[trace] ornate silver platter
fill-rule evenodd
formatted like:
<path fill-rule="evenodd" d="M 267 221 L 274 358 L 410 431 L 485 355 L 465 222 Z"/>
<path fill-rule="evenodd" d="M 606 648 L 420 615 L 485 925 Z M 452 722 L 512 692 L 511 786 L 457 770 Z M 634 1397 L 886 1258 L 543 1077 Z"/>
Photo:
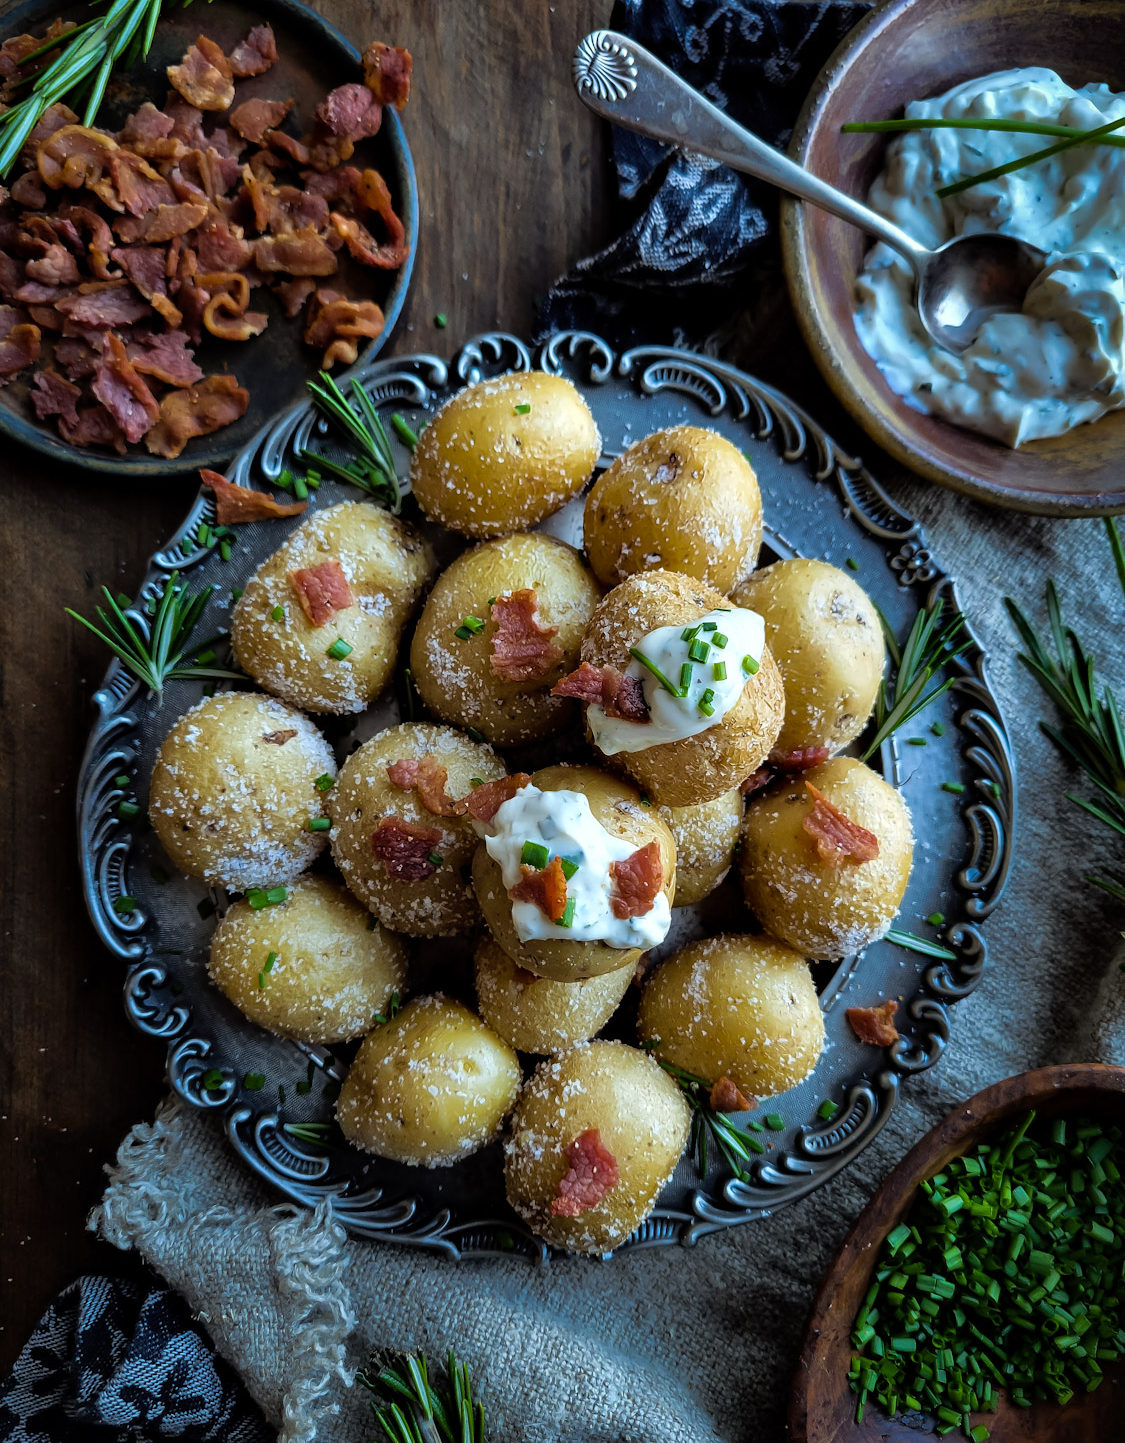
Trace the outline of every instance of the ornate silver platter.
<path fill-rule="evenodd" d="M 498 1144 L 449 1169 L 412 1169 L 364 1156 L 340 1141 L 312 1142 L 301 1124 L 328 1122 L 350 1050 L 305 1047 L 271 1036 L 245 1020 L 208 982 L 205 964 L 214 918 L 227 898 L 171 871 L 144 820 L 152 757 L 174 720 L 201 696 L 200 682 L 172 682 L 159 705 L 115 662 L 94 699 L 98 714 L 79 779 L 78 826 L 87 904 L 98 934 L 126 966 L 125 1007 L 133 1025 L 165 1042 L 169 1083 L 190 1104 L 216 1113 L 245 1163 L 285 1196 L 309 1204 L 328 1199 L 333 1214 L 356 1235 L 439 1248 L 452 1257 L 513 1252 L 538 1261 L 550 1251 L 517 1220 L 505 1203 Z M 1012 754 L 979 644 L 957 661 L 955 685 L 915 727 L 925 746 L 892 737 L 874 763 L 907 797 L 919 836 L 914 869 L 897 926 L 947 948 L 953 960 L 924 956 L 886 941 L 816 973 L 828 1039 L 819 1067 L 807 1082 L 740 1121 L 763 1149 L 740 1182 L 713 1157 L 705 1178 L 685 1155 L 653 1215 L 624 1246 L 691 1243 L 718 1229 L 759 1218 L 808 1194 L 847 1164 L 883 1127 L 903 1081 L 937 1063 L 948 1039 L 951 1006 L 977 986 L 987 957 L 982 925 L 1002 895 L 1011 862 L 1015 799 Z M 568 375 L 587 398 L 603 435 L 603 465 L 634 441 L 660 427 L 689 421 L 718 429 L 747 453 L 759 476 L 766 518 L 765 560 L 806 554 L 851 567 L 901 637 L 921 605 L 938 593 L 959 610 L 955 581 L 933 559 L 919 524 L 896 507 L 867 472 L 780 393 L 732 367 L 692 353 L 646 347 L 618 354 L 591 333 L 559 333 L 537 350 L 504 333 L 479 336 L 447 362 L 432 354 L 377 361 L 359 373 L 377 408 L 400 412 L 417 428 L 452 392 L 471 380 L 534 366 Z M 144 605 L 178 569 L 193 585 L 216 584 L 199 636 L 224 630 L 234 590 L 280 542 L 291 522 L 272 522 L 242 529 L 230 560 L 194 538 L 212 518 L 211 499 L 200 496 L 177 535 L 154 558 L 130 615 L 144 627 Z M 313 435 L 321 450 L 333 444 L 308 406 L 290 409 L 241 454 L 230 476 L 247 485 L 275 479 Z M 728 882 L 697 908 L 678 910 L 664 952 L 703 932 L 747 924 L 737 887 Z M 844 1021 L 846 1006 L 875 1003 L 882 995 L 902 997 L 899 1041 L 881 1054 L 859 1044 Z M 402 689 L 363 717 L 328 729 L 341 755 L 400 715 Z M 577 542 L 580 502 L 550 521 L 549 530 Z M 456 953 L 468 958 L 469 945 L 440 942 L 444 986 Z M 313 501 L 321 506 L 357 494 L 325 481 Z M 418 982 L 423 986 L 432 945 L 417 948 Z M 765 1111 L 784 1119 L 784 1128 L 761 1128 Z M 825 1100 L 839 1108 L 829 1121 L 820 1110 Z M 445 534 L 445 555 L 461 544 Z"/>

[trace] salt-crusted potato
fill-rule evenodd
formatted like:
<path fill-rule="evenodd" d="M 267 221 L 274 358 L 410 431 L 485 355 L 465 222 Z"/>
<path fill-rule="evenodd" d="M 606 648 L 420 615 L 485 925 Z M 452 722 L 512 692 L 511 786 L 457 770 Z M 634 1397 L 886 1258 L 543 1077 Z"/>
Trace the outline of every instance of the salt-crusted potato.
<path fill-rule="evenodd" d="M 540 1237 L 567 1251 L 595 1254 L 607 1253 L 623 1241 L 646 1219 L 680 1158 L 688 1136 L 691 1115 L 679 1088 L 651 1057 L 620 1042 L 593 1041 L 541 1063 L 521 1093 L 505 1145 L 505 1173 L 508 1201 Z M 593 1184 L 587 1192 L 575 1174 L 579 1169 Z"/>
<path fill-rule="evenodd" d="M 468 536 L 483 539 L 530 529 L 579 493 L 592 472 L 600 451 L 600 435 L 587 405 L 570 380 L 541 372 L 513 373 L 465 387 L 448 401 L 426 426 L 413 453 L 410 475 L 413 492 L 427 518 Z"/>
<path fill-rule="evenodd" d="M 613 947 L 602 941 L 573 941 L 546 939 L 522 942 L 516 932 L 511 903 L 504 885 L 500 865 L 490 856 L 482 839 L 473 857 L 472 876 L 477 900 L 491 934 L 502 950 L 526 971 L 564 983 L 614 972 L 635 963 L 642 949 Z M 664 878 L 662 889 L 671 904 L 675 896 L 676 852 L 671 830 L 653 807 L 645 805 L 635 788 L 628 782 L 591 766 L 553 765 L 532 774 L 532 783 L 544 791 L 571 790 L 585 794 L 594 817 L 612 836 L 628 842 L 635 851 L 655 840 L 659 843 Z"/>
<path fill-rule="evenodd" d="M 740 789 L 735 787 L 709 802 L 683 807 L 660 807 L 659 811 L 669 826 L 676 844 L 676 905 L 680 907 L 697 904 L 720 884 L 729 871 L 743 820 L 743 801 Z"/>
<path fill-rule="evenodd" d="M 636 572 L 661 569 L 695 577 L 726 595 L 753 570 L 760 548 L 763 528 L 761 498 L 755 474 L 742 452 L 715 431 L 683 424 L 652 434 L 628 448 L 597 480 L 587 497 L 584 515 L 584 543 L 596 576 L 606 586 L 614 586 Z"/>
<path fill-rule="evenodd" d="M 913 838 L 910 814 L 899 792 L 855 758 L 837 757 L 752 799 L 748 808 L 740 857 L 740 871 L 745 899 L 766 930 L 810 959 L 832 959 L 850 955 L 883 936 L 893 921 L 904 895 L 912 863 Z M 815 800 L 805 784 L 810 783 L 852 823 L 875 835 L 879 854 L 868 861 L 822 856 L 816 835 Z"/>
<path fill-rule="evenodd" d="M 433 551 L 413 527 L 374 504 L 348 501 L 313 513 L 253 574 L 231 616 L 231 641 L 238 664 L 266 689 L 307 710 L 322 713 L 360 712 L 383 690 L 392 673 L 404 627 L 434 569 Z M 305 609 L 311 605 L 314 618 L 325 614 L 306 598 L 303 605 L 301 582 L 319 592 L 336 582 L 326 601 L 327 618 L 316 624 Z M 339 601 L 343 609 L 330 610 Z"/>
<path fill-rule="evenodd" d="M 209 965 L 211 980 L 249 1019 L 275 1033 L 311 1044 L 327 1044 L 362 1036 L 370 1029 L 375 1015 L 385 1009 L 393 993 L 402 989 L 406 974 L 406 950 L 401 940 L 378 925 L 344 887 L 317 875 L 297 879 L 284 902 L 256 910 L 245 901 L 236 902 L 227 912 L 212 937 Z"/>
<path fill-rule="evenodd" d="M 471 792 L 473 780 L 492 781 L 506 775 L 504 765 L 489 747 L 451 728 L 422 723 L 394 725 L 367 742 L 347 759 L 326 804 L 333 823 L 331 835 L 333 857 L 351 891 L 388 927 L 411 936 L 453 935 L 473 926 L 479 915 L 467 873 L 478 838 L 466 817 L 436 815 L 423 802 L 417 789 L 406 790 L 389 779 L 388 768 L 396 762 L 432 758 L 448 772 L 444 791 L 455 802 Z M 389 871 L 384 835 L 394 822 L 429 833 L 422 858 L 441 858 L 440 865 L 431 862 L 417 880 L 393 873 L 404 869 L 392 857 Z"/>
<path fill-rule="evenodd" d="M 875 607 L 865 592 L 846 572 L 819 560 L 799 558 L 778 562 L 753 574 L 731 594 L 736 604 L 758 612 L 764 617 L 767 641 L 781 673 L 785 692 L 785 718 L 776 746 L 782 754 L 821 746 L 836 754 L 860 734 L 872 710 L 884 667 L 885 653 L 882 629 Z"/>
<path fill-rule="evenodd" d="M 550 735 L 578 718 L 574 702 L 549 696 L 553 683 L 577 666 L 581 637 L 601 591 L 573 547 L 537 532 L 487 542 L 461 555 L 439 576 L 420 617 L 411 648 L 411 665 L 418 690 L 428 709 L 451 724 L 478 729 L 487 740 L 499 746 L 511 746 Z M 533 589 L 538 610 L 533 626 L 555 635 L 542 637 L 542 662 L 525 666 L 505 665 L 503 641 L 497 642 L 498 624 L 492 617 L 493 603 L 500 599 L 496 616 L 508 625 L 504 595 Z M 485 624 L 475 633 L 463 625 L 466 618 Z M 525 680 L 505 679 L 504 673 L 517 676 L 521 670 L 532 673 Z"/>
<path fill-rule="evenodd" d="M 316 779 L 337 774 L 335 758 L 326 740 L 307 717 L 275 698 L 253 693 L 224 693 L 203 700 L 178 720 L 163 742 L 155 760 L 149 791 L 149 816 L 160 843 L 176 867 L 184 873 L 239 891 L 288 883 L 308 867 L 325 846 L 325 833 L 310 830 L 309 821 L 322 815 L 323 797 Z"/>
<path fill-rule="evenodd" d="M 785 704 L 781 676 L 767 645 L 763 650 L 758 672 L 746 678 L 739 700 L 716 724 L 693 736 L 609 758 L 611 765 L 622 767 L 652 800 L 664 806 L 680 807 L 712 800 L 744 781 L 761 765 L 775 744 L 782 722 Z M 702 582 L 664 570 L 634 574 L 607 594 L 595 608 L 581 646 L 581 660 L 595 667 L 611 666 L 623 672 L 631 661 L 629 647 L 639 645 L 646 635 L 666 625 L 690 626 L 713 609 L 729 606 L 728 598 Z"/>
<path fill-rule="evenodd" d="M 605 1025 L 625 995 L 636 971 L 632 963 L 609 973 L 572 982 L 560 982 L 525 971 L 506 954 L 487 933 L 479 940 L 475 954 L 475 984 L 481 1018 L 512 1046 L 521 1051 L 538 1054 L 555 1053 L 592 1037 Z"/>
<path fill-rule="evenodd" d="M 798 1084 L 813 1071 L 824 1045 L 824 1023 L 807 961 L 794 950 L 764 936 L 720 935 L 692 943 L 660 965 L 643 990 L 638 1017 L 638 1035 L 661 1059 L 714 1083 L 726 1076 L 749 1098 L 772 1097 Z"/>
<path fill-rule="evenodd" d="M 438 994 L 413 1000 L 365 1038 L 344 1080 L 337 1106 L 337 1120 L 346 1139 L 365 1150 L 402 1163 L 432 1167 L 451 1164 L 478 1150 L 497 1135 L 519 1092 L 522 1072 L 515 1052 L 463 1004 Z"/>

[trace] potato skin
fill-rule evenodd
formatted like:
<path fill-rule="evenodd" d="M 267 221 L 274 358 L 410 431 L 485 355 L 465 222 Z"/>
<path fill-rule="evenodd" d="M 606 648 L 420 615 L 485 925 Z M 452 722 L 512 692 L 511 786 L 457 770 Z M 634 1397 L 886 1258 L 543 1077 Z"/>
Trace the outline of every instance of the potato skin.
<path fill-rule="evenodd" d="M 572 982 L 560 982 L 525 971 L 508 956 L 487 933 L 479 940 L 475 954 L 475 981 L 480 1014 L 492 1029 L 519 1051 L 544 1055 L 562 1050 L 592 1037 L 606 1024 L 629 988 L 636 968 L 630 963 L 614 972 Z"/>
<path fill-rule="evenodd" d="M 811 1073 L 823 1049 L 825 1030 L 817 995 L 807 963 L 800 954 L 768 937 L 719 935 L 690 944 L 660 965 L 645 987 L 640 1004 L 637 1032 L 642 1043 L 660 1043 L 654 1050 L 658 1057 L 713 1083 L 725 1074 L 747 1097 L 770 1098 L 795 1086 Z"/>
<path fill-rule="evenodd" d="M 406 977 L 406 950 L 401 940 L 378 925 L 369 930 L 370 914 L 341 886 L 317 875 L 296 880 L 285 902 L 255 911 L 243 900 L 234 904 L 219 923 L 212 939 L 208 971 L 214 984 L 252 1021 L 274 1033 L 312 1044 L 327 1044 L 362 1036 L 370 1029 L 375 1014 L 386 1008 L 392 994 L 402 988 Z M 264 969 L 271 952 L 277 955 L 268 972 Z"/>
<path fill-rule="evenodd" d="M 824 746 L 832 753 L 840 751 L 861 733 L 873 707 L 885 664 L 885 648 L 880 620 L 871 599 L 846 572 L 819 560 L 798 558 L 769 565 L 751 576 L 731 595 L 737 605 L 760 612 L 765 622 L 767 642 L 781 672 L 785 693 L 785 719 L 775 747 L 783 753 Z"/>
<path fill-rule="evenodd" d="M 767 931 L 811 959 L 832 959 L 850 955 L 886 934 L 901 904 L 911 870 L 913 842 L 910 814 L 900 794 L 872 770 L 854 758 L 838 756 L 752 799 L 748 807 L 739 862 L 745 900 Z M 870 862 L 833 865 L 820 860 L 814 841 L 801 825 L 812 804 L 805 781 L 812 783 L 851 820 L 875 834 L 879 842 L 879 855 Z"/>
<path fill-rule="evenodd" d="M 472 928 L 479 915 L 471 886 L 462 874 L 471 860 L 478 839 L 469 819 L 436 817 L 423 806 L 415 791 L 407 792 L 389 781 L 387 766 L 403 758 L 420 758 L 431 753 L 448 769 L 447 794 L 455 800 L 469 793 L 473 776 L 489 782 L 505 775 L 507 769 L 491 749 L 450 728 L 424 723 L 409 723 L 391 727 L 368 741 L 347 759 L 326 805 L 333 822 L 331 837 L 333 857 L 351 891 L 390 929 L 414 936 L 452 935 Z M 391 877 L 371 846 L 371 835 L 384 817 L 395 817 L 410 823 L 440 830 L 442 837 L 437 849 L 444 864 L 423 881 L 411 882 Z"/>
<path fill-rule="evenodd" d="M 414 451 L 410 471 L 413 492 L 427 518 L 470 537 L 484 539 L 530 529 L 578 494 L 591 474 L 600 452 L 600 436 L 588 407 L 573 383 L 563 377 L 542 372 L 512 373 L 465 387 L 446 402 L 425 428 Z"/>
<path fill-rule="evenodd" d="M 655 1061 L 642 1052 L 619 1042 L 595 1041 L 578 1046 L 541 1064 L 522 1090 L 505 1145 L 505 1177 L 509 1202 L 539 1236 L 555 1246 L 576 1253 L 603 1254 L 618 1246 L 648 1216 L 681 1155 L 689 1133 L 690 1113 L 680 1090 Z M 589 1129 L 597 1129 L 602 1143 L 615 1157 L 620 1180 L 601 1201 L 576 1217 L 557 1216 L 549 1209 L 570 1166 L 564 1150 Z"/>
<path fill-rule="evenodd" d="M 670 826 L 676 845 L 676 888 L 675 905 L 681 907 L 697 904 L 720 884 L 729 871 L 743 820 L 743 798 L 739 788 L 735 787 L 710 801 L 686 807 L 659 807 L 660 814 Z"/>
<path fill-rule="evenodd" d="M 603 942 L 536 940 L 521 942 L 517 934 L 500 867 L 488 854 L 484 841 L 480 841 L 473 858 L 472 881 L 480 908 L 494 940 L 524 970 L 564 983 L 617 971 L 636 962 L 641 948 L 616 949 Z M 574 790 L 586 794 L 592 813 L 611 835 L 626 840 L 636 850 L 655 840 L 659 842 L 664 869 L 664 891 L 671 904 L 675 891 L 675 843 L 667 825 L 653 807 L 645 807 L 633 785 L 591 766 L 553 765 L 532 774 L 532 782 L 542 790 Z"/>
<path fill-rule="evenodd" d="M 587 497 L 584 515 L 584 542 L 593 570 L 604 586 L 615 586 L 634 573 L 658 568 L 698 578 L 726 595 L 754 569 L 762 540 L 762 504 L 756 476 L 747 459 L 732 443 L 713 430 L 683 425 L 657 432 L 635 443 L 598 478 Z"/>
<path fill-rule="evenodd" d="M 290 882 L 309 866 L 325 846 L 326 836 L 308 830 L 308 820 L 322 814 L 323 797 L 314 784 L 321 774 L 336 775 L 336 761 L 327 742 L 310 719 L 275 698 L 257 693 L 229 693 L 207 697 L 177 720 L 157 753 L 150 782 L 149 818 L 166 853 L 179 871 L 238 891 Z"/>
<path fill-rule="evenodd" d="M 781 675 L 766 644 L 757 674 L 747 678 L 738 702 L 715 725 L 694 736 L 606 759 L 609 764 L 624 769 L 652 800 L 664 806 L 679 807 L 709 801 L 741 783 L 761 765 L 775 744 L 784 717 L 784 696 Z M 629 649 L 660 626 L 692 624 L 712 609 L 730 604 L 725 596 L 703 583 L 665 570 L 635 574 L 608 593 L 596 607 L 582 641 L 581 659 L 595 666 L 614 666 L 623 672 L 631 660 Z"/>
<path fill-rule="evenodd" d="M 435 566 L 432 550 L 414 528 L 372 503 L 346 502 L 313 513 L 255 572 L 231 615 L 231 639 L 237 663 L 263 687 L 305 710 L 321 713 L 353 713 L 361 711 L 384 689 L 392 674 L 403 630 Z M 323 626 L 313 627 L 301 607 L 289 573 L 332 559 L 338 560 L 353 592 L 353 605 L 337 613 Z M 340 637 L 354 649 L 345 659 L 335 660 L 326 651 Z M 271 614 L 279 605 L 285 614 L 278 621 Z"/>
<path fill-rule="evenodd" d="M 478 1150 L 498 1134 L 517 1097 L 522 1077 L 516 1053 L 464 1005 L 439 994 L 409 1001 L 396 1016 L 372 1031 L 361 1045 L 342 1086 L 337 1106 L 337 1120 L 346 1139 L 367 1151 L 405 1164 L 434 1167 L 451 1164 Z"/>
<path fill-rule="evenodd" d="M 575 548 L 543 534 L 522 534 L 484 543 L 459 556 L 439 577 L 425 605 L 412 641 L 411 664 L 416 685 L 425 705 L 445 722 L 475 728 L 494 745 L 511 746 L 547 736 L 577 721 L 576 703 L 549 695 L 554 682 L 577 667 L 582 634 L 601 593 Z M 524 588 L 536 589 L 541 626 L 559 628 L 554 641 L 563 651 L 562 659 L 541 682 L 502 682 L 491 670 L 491 646 L 497 627 L 490 617 L 489 598 Z M 467 614 L 487 621 L 483 632 L 464 640 L 454 633 Z"/>

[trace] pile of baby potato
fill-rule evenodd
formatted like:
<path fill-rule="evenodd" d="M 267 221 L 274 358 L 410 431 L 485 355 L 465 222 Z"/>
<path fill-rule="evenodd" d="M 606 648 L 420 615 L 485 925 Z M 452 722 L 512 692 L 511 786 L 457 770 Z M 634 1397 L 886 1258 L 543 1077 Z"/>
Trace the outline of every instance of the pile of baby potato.
<path fill-rule="evenodd" d="M 216 925 L 210 952 L 211 979 L 248 1018 L 277 1034 L 321 1045 L 363 1037 L 338 1099 L 338 1124 L 351 1143 L 386 1158 L 428 1167 L 452 1164 L 504 1133 L 509 1202 L 539 1235 L 565 1250 L 604 1254 L 625 1239 L 650 1212 L 688 1140 L 690 1109 L 658 1058 L 725 1088 L 737 1106 L 793 1087 L 816 1066 L 825 1032 L 807 960 L 844 957 L 885 933 L 902 901 L 912 859 L 911 819 L 899 794 L 859 760 L 836 755 L 863 731 L 885 666 L 876 608 L 851 576 L 819 560 L 788 560 L 755 571 L 762 534 L 761 498 L 752 466 L 730 442 L 712 431 L 680 425 L 635 443 L 594 482 L 584 505 L 585 554 L 532 528 L 584 490 L 600 454 L 600 436 L 584 400 L 564 377 L 524 372 L 466 387 L 425 426 L 411 464 L 412 491 L 424 516 L 475 542 L 438 575 L 431 546 L 416 528 L 365 500 L 315 510 L 254 573 L 232 615 L 233 654 L 261 690 L 218 693 L 187 711 L 164 740 L 151 777 L 150 820 L 171 861 L 185 873 L 242 894 Z M 674 906 L 696 904 L 723 880 L 736 857 L 746 903 L 761 929 L 694 942 L 646 973 L 639 950 L 562 937 L 520 942 L 501 875 L 472 816 L 452 804 L 508 774 L 504 750 L 583 730 L 583 703 L 551 692 L 583 663 L 626 671 L 631 649 L 659 626 L 685 626 L 732 604 L 761 613 L 767 645 L 734 706 L 697 735 L 578 765 L 550 765 L 530 777 L 539 789 L 580 791 L 604 829 L 636 848 L 658 843 L 664 893 Z M 312 716 L 361 713 L 385 690 L 406 642 L 415 684 L 432 720 L 393 725 L 359 747 L 340 767 Z M 387 1018 L 392 995 L 410 993 L 410 940 L 476 932 L 476 1011 L 441 993 L 413 997 Z M 496 601 L 529 590 L 552 647 L 549 673 L 521 681 L 497 674 L 493 653 Z M 877 856 L 862 860 L 836 850 L 806 824 L 819 799 L 877 840 Z M 643 978 L 637 1047 L 596 1038 L 637 978 Z M 377 840 L 426 835 L 431 850 L 404 868 Z M 419 772 L 445 768 L 444 793 L 402 780 Z M 340 876 L 307 870 L 327 846 Z"/>

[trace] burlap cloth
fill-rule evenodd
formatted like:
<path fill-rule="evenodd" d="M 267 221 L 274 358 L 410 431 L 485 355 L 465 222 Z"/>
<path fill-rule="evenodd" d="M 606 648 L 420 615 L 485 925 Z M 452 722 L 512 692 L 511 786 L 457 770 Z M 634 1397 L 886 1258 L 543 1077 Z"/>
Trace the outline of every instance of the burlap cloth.
<path fill-rule="evenodd" d="M 373 1345 L 444 1355 L 451 1345 L 469 1363 L 488 1411 L 492 1438 L 529 1443 L 778 1441 L 799 1339 L 816 1282 L 853 1219 L 893 1162 L 945 1111 L 987 1083 L 1033 1066 L 1080 1059 L 1125 1062 L 1125 977 L 1116 964 L 1123 910 L 1082 880 L 1086 872 L 1113 859 L 1109 837 L 1063 797 L 1075 781 L 1036 728 L 1045 704 L 1017 660 L 1001 595 L 1014 594 L 1040 622 L 1044 581 L 1053 575 L 1063 592 L 1067 614 L 1110 677 L 1125 678 L 1122 601 L 1101 522 L 1034 519 L 990 510 L 910 480 L 891 483 L 898 500 L 924 520 L 935 556 L 958 577 L 961 598 L 986 649 L 1018 755 L 1020 813 L 1015 866 L 1004 903 L 987 925 L 991 962 L 977 993 L 955 1007 L 949 1052 L 933 1071 L 908 1084 L 888 1127 L 850 1169 L 797 1206 L 686 1249 L 673 1247 L 627 1254 L 610 1262 L 562 1261 L 540 1269 L 507 1260 L 455 1264 L 422 1251 L 350 1241 L 318 1215 L 278 1205 L 235 1160 L 216 1125 L 172 1102 L 127 1137 L 92 1225 L 120 1248 L 135 1248 L 188 1302 L 285 1440 L 356 1440 L 371 1436 L 365 1398 L 348 1381 Z"/>

